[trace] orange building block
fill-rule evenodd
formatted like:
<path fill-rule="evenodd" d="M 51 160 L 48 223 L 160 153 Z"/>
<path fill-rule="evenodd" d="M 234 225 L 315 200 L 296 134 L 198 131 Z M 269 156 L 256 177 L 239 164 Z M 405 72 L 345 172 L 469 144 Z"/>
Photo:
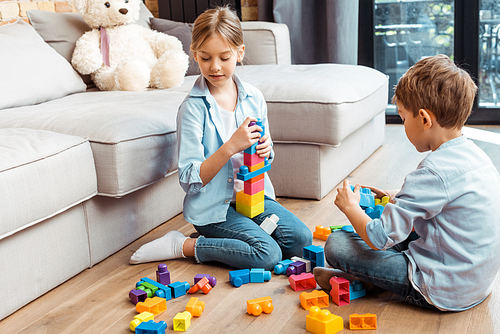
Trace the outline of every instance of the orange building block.
<path fill-rule="evenodd" d="M 207 277 L 204 277 L 201 279 L 187 291 L 191 294 L 194 293 L 201 289 L 204 294 L 206 294 L 212 290 L 212 286 L 209 283 Z"/>
<path fill-rule="evenodd" d="M 158 297 L 154 297 L 152 298 L 148 298 L 143 302 L 138 302 L 136 305 L 136 311 L 140 313 L 145 312 L 145 311 L 151 313 L 155 315 L 159 314 L 167 310 L 167 308 L 166 299 Z"/>
<path fill-rule="evenodd" d="M 188 311 L 192 316 L 197 317 L 201 316 L 201 315 L 204 310 L 205 306 L 205 302 L 202 301 L 195 297 L 191 297 L 186 307 L 186 311 Z"/>
<path fill-rule="evenodd" d="M 329 298 L 328 294 L 321 290 L 314 290 L 310 292 L 302 292 L 300 295 L 300 299 L 302 307 L 306 310 L 309 310 L 311 307 L 316 306 L 320 308 L 329 306 Z"/>
<path fill-rule="evenodd" d="M 362 315 L 358 314 L 352 314 L 349 316 L 349 320 L 350 330 L 370 330 L 377 329 L 377 318 L 375 314 L 374 314 L 367 313 Z"/>
<path fill-rule="evenodd" d="M 318 334 L 325 334 L 336 333 L 343 330 L 343 319 L 339 316 L 332 314 L 327 310 L 322 310 L 317 306 L 312 306 L 309 311 L 309 315 L 306 316 L 306 330 L 313 333 Z"/>
<path fill-rule="evenodd" d="M 330 227 L 324 227 L 320 225 L 317 225 L 314 232 L 313 233 L 313 237 L 319 239 L 323 240 L 327 240 L 328 236 L 331 234 L 331 230 Z"/>
<path fill-rule="evenodd" d="M 259 316 L 262 312 L 269 314 L 274 310 L 274 306 L 273 306 L 271 297 L 263 297 L 261 298 L 254 299 L 250 300 L 247 300 L 247 312 L 255 316 Z"/>

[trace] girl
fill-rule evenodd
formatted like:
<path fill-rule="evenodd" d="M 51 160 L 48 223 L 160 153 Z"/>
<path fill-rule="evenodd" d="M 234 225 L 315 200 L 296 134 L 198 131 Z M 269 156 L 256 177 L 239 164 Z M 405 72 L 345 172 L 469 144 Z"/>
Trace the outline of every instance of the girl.
<path fill-rule="evenodd" d="M 251 219 L 235 211 L 235 194 L 243 188 L 243 182 L 236 178 L 236 174 L 243 163 L 243 150 L 258 142 L 256 151 L 259 156 L 268 158 L 271 163 L 274 157 L 268 124 L 266 103 L 261 92 L 253 86 L 242 82 L 234 72 L 237 62 L 241 62 L 244 56 L 243 32 L 238 17 L 226 6 L 205 11 L 196 20 L 193 27 L 191 49 L 202 74 L 180 107 L 177 122 L 179 161 L 178 165 L 180 184 L 187 193 L 184 200 L 184 217 L 201 235 L 197 238 L 190 238 L 177 231 L 171 231 L 161 238 L 142 246 L 130 259 L 131 264 L 194 256 L 199 263 L 217 261 L 239 268 L 264 268 L 270 271 L 280 260 L 302 255 L 304 247 L 312 244 L 312 235 L 309 229 L 294 215 L 274 200 L 274 189 L 266 172 L 265 179 L 265 211 Z M 276 230 L 269 236 L 259 225 L 273 213 L 279 217 Z M 248 126 L 259 117 L 267 132 L 260 138 L 261 128 L 257 125 Z"/>

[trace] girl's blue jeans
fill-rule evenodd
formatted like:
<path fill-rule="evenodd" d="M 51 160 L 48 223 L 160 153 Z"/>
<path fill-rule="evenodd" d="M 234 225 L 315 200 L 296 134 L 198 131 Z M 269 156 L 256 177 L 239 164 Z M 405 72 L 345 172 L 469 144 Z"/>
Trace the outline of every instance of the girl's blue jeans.
<path fill-rule="evenodd" d="M 403 297 L 406 302 L 425 308 L 436 309 L 433 305 L 429 304 L 425 299 L 413 286 L 409 280 L 408 271 L 409 260 L 403 251 L 407 249 L 410 242 L 417 239 L 418 235 L 414 232 L 411 233 L 407 240 L 385 251 L 379 250 L 374 250 L 367 245 L 357 233 L 342 231 L 337 231 L 330 235 L 325 245 L 325 257 L 328 263 L 334 268 L 342 271 L 374 285 Z"/>
<path fill-rule="evenodd" d="M 217 261 L 238 268 L 263 268 L 270 271 L 280 260 L 303 255 L 303 247 L 312 245 L 312 234 L 308 227 L 292 213 L 271 198 L 265 196 L 265 211 L 251 219 L 235 211 L 235 207 L 230 204 L 225 222 L 210 224 L 202 226 L 193 225 L 200 234 L 195 246 L 195 256 L 198 262 Z M 259 226 L 271 214 L 276 214 L 279 218 L 275 231 L 270 235 Z"/>

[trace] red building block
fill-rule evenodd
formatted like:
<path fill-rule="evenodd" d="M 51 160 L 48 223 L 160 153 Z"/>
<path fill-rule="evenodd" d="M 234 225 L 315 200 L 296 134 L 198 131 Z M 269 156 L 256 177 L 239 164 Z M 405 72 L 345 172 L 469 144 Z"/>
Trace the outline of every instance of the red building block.
<path fill-rule="evenodd" d="M 350 304 L 349 286 L 349 282 L 347 279 L 340 277 L 335 277 L 335 276 L 330 279 L 330 283 L 332 287 L 330 294 L 333 302 L 339 306 L 347 305 Z"/>
<path fill-rule="evenodd" d="M 316 282 L 313 274 L 311 273 L 306 273 L 304 272 L 299 275 L 290 275 L 289 277 L 289 281 L 291 288 L 295 291 L 299 291 L 311 289 L 315 289 L 316 287 Z"/>
<path fill-rule="evenodd" d="M 250 180 L 244 182 L 244 193 L 251 195 L 253 195 L 259 192 L 264 191 L 265 186 L 264 185 L 264 178 L 261 178 L 261 179 L 255 182 L 251 183 Z"/>
<path fill-rule="evenodd" d="M 265 158 L 262 158 L 260 157 L 256 154 L 252 154 L 244 153 L 244 165 L 249 166 L 253 166 L 264 162 Z"/>

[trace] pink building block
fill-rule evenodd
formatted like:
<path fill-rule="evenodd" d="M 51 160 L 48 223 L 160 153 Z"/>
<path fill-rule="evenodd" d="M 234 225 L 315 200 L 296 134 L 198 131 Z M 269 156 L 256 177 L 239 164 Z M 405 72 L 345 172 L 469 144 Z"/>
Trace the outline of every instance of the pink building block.
<path fill-rule="evenodd" d="M 316 282 L 313 274 L 311 273 L 305 273 L 305 272 L 298 275 L 290 275 L 289 277 L 289 281 L 291 288 L 295 291 L 299 291 L 311 289 L 315 289 L 316 287 Z"/>
<path fill-rule="evenodd" d="M 244 184 L 244 193 L 251 195 L 255 194 L 264 190 L 264 178 L 262 178 L 262 179 L 252 183 L 248 181 L 245 181 Z"/>
<path fill-rule="evenodd" d="M 340 277 L 335 277 L 335 276 L 330 279 L 330 283 L 332 287 L 330 294 L 333 302 L 339 306 L 347 305 L 350 304 L 349 286 L 349 282 L 347 279 Z"/>

